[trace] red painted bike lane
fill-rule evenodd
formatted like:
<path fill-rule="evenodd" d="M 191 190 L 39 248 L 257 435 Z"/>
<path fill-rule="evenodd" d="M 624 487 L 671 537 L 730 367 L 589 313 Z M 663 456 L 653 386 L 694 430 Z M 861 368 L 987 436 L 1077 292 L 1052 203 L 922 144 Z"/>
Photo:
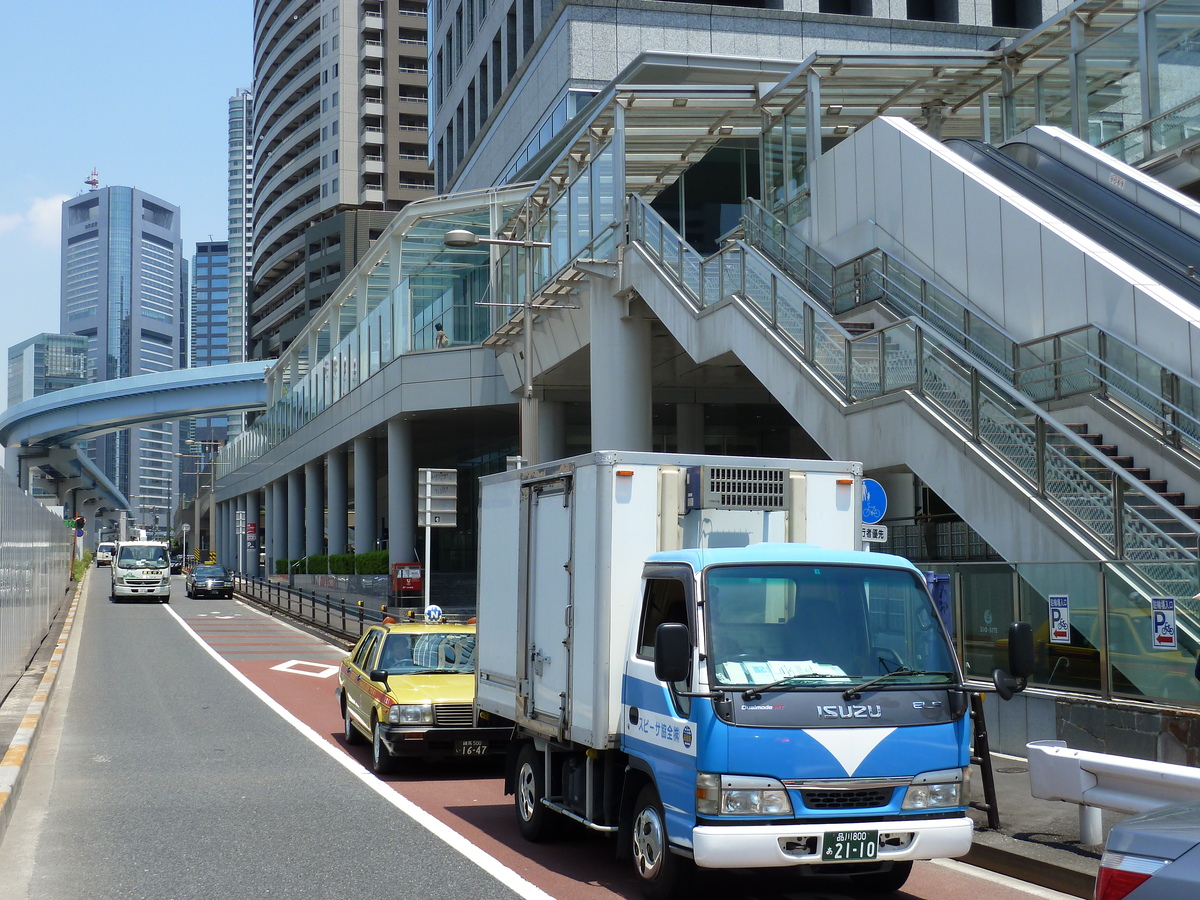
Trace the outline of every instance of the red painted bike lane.
<path fill-rule="evenodd" d="M 380 780 L 546 893 L 562 900 L 637 900 L 641 895 L 627 862 L 615 860 L 611 839 L 565 821 L 558 839 L 546 844 L 528 844 L 517 831 L 512 797 L 503 794 L 502 770 L 497 761 L 466 760 L 443 762 L 402 762 L 401 771 Z M 184 601 L 173 603 L 173 611 L 219 656 L 324 740 L 369 770 L 370 747 L 347 747 L 342 737 L 343 725 L 336 694 L 338 665 L 348 651 L 239 601 Z M 851 897 L 842 879 L 797 879 L 794 874 L 704 870 L 692 896 L 783 898 L 790 900 L 844 900 Z M 918 864 L 905 890 L 893 895 L 898 900 L 948 900 L 972 893 L 994 900 L 1021 900 L 1044 895 L 990 882 L 984 875 L 923 862 Z"/>

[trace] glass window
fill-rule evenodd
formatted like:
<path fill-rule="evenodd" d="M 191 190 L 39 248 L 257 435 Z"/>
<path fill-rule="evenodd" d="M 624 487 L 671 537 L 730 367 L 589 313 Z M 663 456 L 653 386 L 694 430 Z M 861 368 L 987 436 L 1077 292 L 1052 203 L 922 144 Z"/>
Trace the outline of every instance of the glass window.
<path fill-rule="evenodd" d="M 380 637 L 382 633 L 379 629 L 371 629 L 367 634 L 360 642 L 355 652 L 352 660 L 354 665 L 365 672 L 371 671 L 365 663 L 373 657 L 373 652 L 378 643 Z"/>
<path fill-rule="evenodd" d="M 665 623 L 678 623 L 687 624 L 687 608 L 685 587 L 682 581 L 669 578 L 653 578 L 647 580 L 643 609 L 638 652 L 640 658 L 653 659 L 656 632 L 659 625 Z"/>

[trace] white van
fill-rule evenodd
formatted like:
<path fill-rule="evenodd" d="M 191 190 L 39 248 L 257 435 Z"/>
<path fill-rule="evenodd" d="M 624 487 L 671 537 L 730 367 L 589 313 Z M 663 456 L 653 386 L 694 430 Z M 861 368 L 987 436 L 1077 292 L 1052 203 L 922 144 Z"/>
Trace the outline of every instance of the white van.
<path fill-rule="evenodd" d="M 113 542 L 102 542 L 98 545 L 95 557 L 95 562 L 96 566 L 111 566 L 116 544 Z"/>
<path fill-rule="evenodd" d="M 117 542 L 112 563 L 112 587 L 111 600 L 143 596 L 169 603 L 171 579 L 169 555 L 169 548 L 166 542 L 141 541 Z"/>

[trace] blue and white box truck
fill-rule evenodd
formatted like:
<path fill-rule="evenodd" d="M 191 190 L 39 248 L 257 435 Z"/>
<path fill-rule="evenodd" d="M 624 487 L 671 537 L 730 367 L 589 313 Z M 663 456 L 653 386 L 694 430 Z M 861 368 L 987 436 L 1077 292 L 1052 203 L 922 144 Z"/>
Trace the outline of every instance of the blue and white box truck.
<path fill-rule="evenodd" d="M 505 777 L 523 835 L 534 842 L 549 837 L 563 816 L 615 836 L 618 855 L 631 857 L 644 894 L 652 898 L 678 896 L 697 868 L 785 867 L 850 875 L 859 890 L 894 890 L 904 883 L 914 860 L 962 856 L 971 847 L 972 823 L 967 814 L 971 731 L 962 672 L 920 571 L 903 558 L 861 550 L 862 469 L 860 463 L 650 453 L 599 452 L 481 479 L 477 694 L 479 708 L 517 723 Z"/>

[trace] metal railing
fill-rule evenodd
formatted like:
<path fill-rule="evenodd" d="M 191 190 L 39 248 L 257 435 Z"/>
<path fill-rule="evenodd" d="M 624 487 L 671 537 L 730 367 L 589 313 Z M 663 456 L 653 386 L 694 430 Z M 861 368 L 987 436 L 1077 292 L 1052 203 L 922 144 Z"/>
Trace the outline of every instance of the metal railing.
<path fill-rule="evenodd" d="M 325 630 L 357 640 L 370 625 L 380 623 L 388 614 L 388 605 L 371 606 L 362 600 L 351 600 L 326 593 L 297 589 L 284 582 L 234 574 L 235 591 L 268 608 L 285 613 L 316 625 Z"/>
<path fill-rule="evenodd" d="M 1070 517 L 1103 555 L 1152 562 L 1147 590 L 1165 590 L 1178 597 L 1197 594 L 1196 562 L 1200 552 L 1200 527 L 1012 387 L 1009 378 L 978 362 L 958 341 L 974 327 L 972 322 L 958 335 L 949 338 L 915 315 L 859 337 L 851 336 L 834 318 L 834 310 L 850 308 L 868 291 L 882 290 L 882 281 L 840 277 L 838 269 L 810 248 L 791 254 L 791 263 L 780 267 L 755 247 L 741 241 L 730 241 L 715 255 L 703 259 L 640 198 L 630 198 L 630 240 L 640 243 L 700 309 L 734 295 L 743 301 L 848 404 L 905 391 L 921 396 L 966 440 L 977 445 L 1030 491 Z M 1157 522 L 1171 522 L 1170 532 Z"/>

